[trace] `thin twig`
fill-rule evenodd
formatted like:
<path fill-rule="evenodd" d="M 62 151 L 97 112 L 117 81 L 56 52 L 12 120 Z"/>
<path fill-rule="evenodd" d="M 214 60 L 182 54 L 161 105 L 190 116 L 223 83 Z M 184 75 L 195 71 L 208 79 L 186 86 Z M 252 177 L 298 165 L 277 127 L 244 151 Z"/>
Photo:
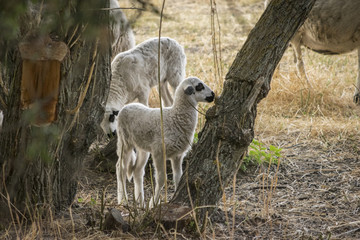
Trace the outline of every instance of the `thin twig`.
<path fill-rule="evenodd" d="M 221 29 L 220 24 L 219 17 L 216 6 L 216 1 L 214 0 L 215 12 L 217 18 L 218 30 L 219 46 L 218 45 L 219 55 L 219 66 L 220 64 L 219 70 L 220 70 L 219 74 L 219 78 L 222 79 L 223 70 L 222 69 L 223 64 L 222 63 L 222 59 L 221 42 Z"/>
<path fill-rule="evenodd" d="M 77 113 L 82 105 L 87 93 L 92 77 L 93 74 L 96 61 L 97 54 L 97 50 L 99 39 L 97 39 L 96 42 L 95 47 L 92 58 L 92 64 L 90 68 L 89 75 L 84 89 L 79 98 L 77 106 L 73 109 L 71 110 L 67 110 L 68 113 L 73 114 Z"/>
<path fill-rule="evenodd" d="M 206 114 L 202 112 L 200 112 L 187 98 L 187 101 L 191 107 L 199 113 L 204 116 L 206 116 Z"/>
<path fill-rule="evenodd" d="M 195 216 L 195 211 L 199 209 L 210 208 L 214 208 L 217 206 L 215 205 L 203 205 L 205 206 L 200 206 L 196 207 L 176 220 L 175 227 L 175 231 L 174 236 L 175 234 L 175 240 L 176 240 L 177 233 L 177 229 L 178 221 L 179 221 L 189 215 L 193 213 L 194 213 Z"/>
<path fill-rule="evenodd" d="M 161 130 L 162 144 L 164 169 L 165 185 L 165 204 L 167 201 L 167 186 L 166 167 L 166 152 L 165 143 L 164 132 L 163 117 L 163 113 L 161 95 L 162 95 L 161 90 L 161 84 L 160 86 L 161 78 L 160 74 L 161 72 L 160 66 L 161 48 L 161 41 L 160 43 L 161 38 L 162 20 L 164 7 L 165 5 L 165 0 L 163 0 L 162 7 L 160 15 L 159 35 L 158 38 L 158 88 L 159 92 L 160 112 L 160 116 Z"/>
<path fill-rule="evenodd" d="M 7 201 L 8 207 L 14 228 L 16 233 L 17 239 L 19 239 L 19 235 L 18 230 L 16 227 L 15 221 L 14 218 L 12 211 L 11 206 L 14 206 L 14 210 L 15 209 L 21 213 L 15 206 L 11 203 L 9 194 L 7 190 L 5 178 L 5 165 L 7 164 L 3 164 L 2 174 L 3 176 L 3 181 L 4 187 L 6 194 L 6 198 L 0 191 L 0 193 Z"/>
<path fill-rule="evenodd" d="M 330 226 L 329 229 L 332 230 L 337 229 L 342 227 L 346 227 L 356 225 L 360 225 L 360 221 L 355 221 L 347 223 L 346 223 L 335 226 Z"/>
<path fill-rule="evenodd" d="M 219 18 L 216 7 L 216 1 L 214 0 L 210 0 L 211 14 L 211 35 L 212 41 L 213 57 L 214 71 L 215 81 L 218 82 L 222 79 L 222 69 L 221 48 L 221 32 Z M 215 20 L 215 15 L 217 20 L 218 28 L 218 39 L 219 45 L 217 50 L 216 39 L 217 41 L 215 26 L 216 25 Z M 218 50 L 219 52 L 219 58 L 218 55 Z"/>
<path fill-rule="evenodd" d="M 144 8 L 128 7 L 119 7 L 117 8 L 107 8 L 93 9 L 90 10 L 99 10 L 103 11 L 114 10 L 124 10 L 131 9 L 143 11 L 147 10 Z"/>
<path fill-rule="evenodd" d="M 264 187 L 262 186 L 254 186 L 256 187 L 247 188 L 242 190 L 249 191 L 261 189 Z M 285 189 L 290 187 L 286 185 L 279 185 L 281 186 L 276 186 L 277 189 Z M 268 185 L 264 186 L 268 188 L 269 187 Z"/>
<path fill-rule="evenodd" d="M 88 23 L 86 23 L 82 28 L 81 32 L 79 34 L 75 40 L 70 44 L 70 40 L 68 44 L 70 50 L 73 46 L 74 46 L 81 37 L 81 34 L 84 32 L 88 25 Z M 74 33 L 75 35 L 75 32 Z"/>
<path fill-rule="evenodd" d="M 351 230 L 350 230 L 346 232 L 344 232 L 335 236 L 335 238 L 338 238 L 342 236 L 347 236 L 351 233 L 358 231 L 360 231 L 360 228 L 356 228 Z"/>
<path fill-rule="evenodd" d="M 245 156 L 245 154 L 244 154 L 240 156 L 238 165 L 236 170 L 234 174 L 233 181 L 233 197 L 232 197 L 230 205 L 232 205 L 233 205 L 232 222 L 232 226 L 231 239 L 236 239 L 234 238 L 235 234 L 235 222 L 236 210 L 235 205 L 231 203 L 233 202 L 235 198 L 236 188 L 235 189 L 237 179 L 237 175 L 243 163 Z"/>
<path fill-rule="evenodd" d="M 80 24 L 77 24 L 70 37 L 68 41 L 67 45 L 70 45 L 70 43 L 74 37 L 77 31 L 78 31 L 79 25 Z"/>
<path fill-rule="evenodd" d="M 189 198 L 190 204 L 193 211 L 195 209 L 191 194 L 190 188 L 189 185 L 189 174 L 188 176 L 189 168 L 189 163 L 187 160 L 186 165 L 186 186 Z M 194 221 L 198 232 L 200 233 L 200 230 L 199 225 L 197 219 L 196 212 L 194 212 Z M 176 225 L 177 227 L 177 223 L 176 221 Z M 176 235 L 175 236 L 176 238 Z"/>

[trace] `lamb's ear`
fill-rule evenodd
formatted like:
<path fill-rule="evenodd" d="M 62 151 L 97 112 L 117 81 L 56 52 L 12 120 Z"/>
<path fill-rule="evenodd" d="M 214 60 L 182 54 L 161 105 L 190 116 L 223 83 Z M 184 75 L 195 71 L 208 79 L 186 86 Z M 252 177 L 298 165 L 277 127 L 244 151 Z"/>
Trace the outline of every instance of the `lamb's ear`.
<path fill-rule="evenodd" d="M 113 111 L 113 115 L 116 115 L 117 116 L 119 112 L 120 111 Z"/>
<path fill-rule="evenodd" d="M 185 94 L 190 95 L 194 94 L 195 92 L 195 88 L 194 90 L 193 86 L 189 86 L 184 90 Z"/>

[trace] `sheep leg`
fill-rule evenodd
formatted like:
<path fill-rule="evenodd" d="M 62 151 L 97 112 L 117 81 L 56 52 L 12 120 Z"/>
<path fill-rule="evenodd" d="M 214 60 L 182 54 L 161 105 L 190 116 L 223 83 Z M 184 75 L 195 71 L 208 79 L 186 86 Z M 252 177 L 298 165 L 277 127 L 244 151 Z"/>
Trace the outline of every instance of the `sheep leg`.
<path fill-rule="evenodd" d="M 118 204 L 122 204 L 121 203 L 124 196 L 125 201 L 129 200 L 128 199 L 126 188 L 126 171 L 127 161 L 131 160 L 129 159 L 131 155 L 131 151 L 123 151 L 120 155 L 116 164 L 117 187 L 117 196 Z"/>
<path fill-rule="evenodd" d="M 173 103 L 173 99 L 170 93 L 167 82 L 165 81 L 161 86 L 161 90 L 162 98 L 164 101 L 164 106 L 168 107 L 172 105 Z"/>
<path fill-rule="evenodd" d="M 180 179 L 182 175 L 182 165 L 183 155 L 178 155 L 171 161 L 173 174 L 174 178 L 175 186 L 175 190 L 176 190 L 180 181 Z"/>
<path fill-rule="evenodd" d="M 312 86 L 308 78 L 306 73 L 302 56 L 301 46 L 300 41 L 301 37 L 302 36 L 298 35 L 296 37 L 295 36 L 291 42 L 292 45 L 295 53 L 296 60 L 296 64 L 297 70 L 301 78 L 305 78 L 310 89 L 312 88 Z"/>
<path fill-rule="evenodd" d="M 139 206 L 143 207 L 144 205 L 144 195 L 143 180 L 145 172 L 144 170 L 148 159 L 149 157 L 149 152 L 139 151 L 137 153 L 137 157 L 136 164 L 134 168 L 133 176 L 134 180 L 135 200 L 139 205 Z"/>
<path fill-rule="evenodd" d="M 356 85 L 355 94 L 353 99 L 354 103 L 355 103 L 359 105 L 360 105 L 360 49 L 358 49 L 358 70 L 357 81 Z"/>
<path fill-rule="evenodd" d="M 139 103 L 145 104 L 143 105 L 148 106 L 148 102 L 149 98 L 150 90 L 145 90 L 141 93 L 143 94 L 138 95 L 138 98 L 137 96 Z"/>
<path fill-rule="evenodd" d="M 159 204 L 160 200 L 160 192 L 162 189 L 165 183 L 166 179 L 166 173 L 164 167 L 164 163 L 162 155 L 162 151 L 159 151 L 158 154 L 152 154 L 153 161 L 155 172 L 155 189 L 154 196 L 151 198 L 150 203 L 150 207 L 154 207 L 155 205 Z"/>
<path fill-rule="evenodd" d="M 135 151 L 131 151 L 130 158 L 130 159 L 127 166 L 126 165 L 127 178 L 130 183 L 131 181 L 133 174 L 135 166 L 136 160 L 136 155 Z"/>

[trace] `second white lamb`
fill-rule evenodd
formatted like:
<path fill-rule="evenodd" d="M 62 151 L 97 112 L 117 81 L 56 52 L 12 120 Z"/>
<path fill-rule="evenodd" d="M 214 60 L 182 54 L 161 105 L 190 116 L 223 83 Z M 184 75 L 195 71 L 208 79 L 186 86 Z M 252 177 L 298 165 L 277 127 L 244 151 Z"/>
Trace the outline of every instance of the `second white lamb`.
<path fill-rule="evenodd" d="M 101 127 L 107 136 L 116 135 L 117 115 L 124 105 L 136 101 L 148 106 L 148 100 L 151 88 L 158 85 L 158 46 L 159 42 L 158 38 L 152 38 L 127 51 L 118 54 L 111 63 L 112 77 L 109 94 L 106 104 L 104 117 L 101 123 Z M 164 106 L 171 106 L 173 101 L 168 85 L 174 90 L 185 77 L 186 58 L 183 47 L 175 40 L 167 37 L 160 38 L 160 89 Z"/>
<path fill-rule="evenodd" d="M 135 199 L 141 206 L 144 206 L 144 200 L 143 179 L 145 166 L 151 152 L 155 171 L 155 191 L 154 196 L 150 202 L 150 205 L 158 204 L 160 197 L 160 192 L 164 185 L 166 178 L 164 167 L 160 121 L 160 108 L 150 108 L 138 103 L 133 103 L 124 107 L 119 114 L 118 119 L 117 136 L 118 134 L 117 153 L 119 158 L 116 166 L 118 203 L 120 204 L 123 199 L 127 200 L 126 183 L 126 176 L 129 181 L 134 177 Z M 176 90 L 174 104 L 170 107 L 163 108 L 164 138 L 165 136 L 166 159 L 170 159 L 175 183 L 175 189 L 178 185 L 182 174 L 182 162 L 185 155 L 190 148 L 192 144 L 198 116 L 197 108 L 198 102 L 212 102 L 215 96 L 214 92 L 203 82 L 199 79 L 195 77 L 190 77 L 181 82 Z M 134 147 L 136 150 L 136 160 L 133 152 Z"/>

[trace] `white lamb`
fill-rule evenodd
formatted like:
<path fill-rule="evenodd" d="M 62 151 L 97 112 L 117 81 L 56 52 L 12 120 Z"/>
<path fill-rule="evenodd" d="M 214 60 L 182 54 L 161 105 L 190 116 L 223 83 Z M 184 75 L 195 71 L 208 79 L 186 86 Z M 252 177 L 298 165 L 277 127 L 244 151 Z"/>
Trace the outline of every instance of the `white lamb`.
<path fill-rule="evenodd" d="M 116 56 L 111 65 L 112 71 L 112 78 L 109 95 L 107 100 L 104 118 L 101 124 L 102 129 L 109 136 L 116 134 L 116 121 L 117 115 L 124 105 L 133 102 L 137 99 L 141 103 L 147 106 L 151 88 L 158 85 L 158 38 L 152 38 L 138 45 L 132 49 L 121 53 Z M 168 83 L 174 90 L 185 77 L 186 58 L 183 47 L 177 42 L 171 38 L 163 37 L 160 40 L 161 45 L 160 68 L 160 81 L 162 98 L 165 106 L 172 106 L 173 99 L 168 88 Z"/>
<path fill-rule="evenodd" d="M 354 102 L 360 105 L 360 19 L 359 15 L 360 9 L 360 1 L 348 0 L 317 0 L 314 5 L 307 19 L 294 36 L 291 42 L 295 51 L 296 63 L 299 74 L 308 80 L 305 70 L 301 50 L 301 44 L 314 51 L 324 54 L 340 54 L 352 51 L 356 49 L 358 50 L 358 73 L 355 93 L 354 96 Z M 265 0 L 265 8 L 270 1 L 271 0 Z"/>
<path fill-rule="evenodd" d="M 134 47 L 135 45 L 135 38 L 132 30 L 130 26 L 124 13 L 119 9 L 115 9 L 113 8 L 120 8 L 119 4 L 117 0 L 110 0 L 110 8 L 114 9 L 115 10 L 110 10 L 111 29 L 112 55 L 114 56 L 121 52 L 126 51 Z"/>
<path fill-rule="evenodd" d="M 124 107 L 119 114 L 117 134 L 118 135 L 117 152 L 119 158 L 116 165 L 117 181 L 117 189 L 118 203 L 120 204 L 123 198 L 127 200 L 126 183 L 126 175 L 129 181 L 134 177 L 135 199 L 142 207 L 144 203 L 143 179 L 144 173 L 144 169 L 150 153 L 151 153 L 154 165 L 155 173 L 155 191 L 154 196 L 150 202 L 151 205 L 159 203 L 160 192 L 166 179 L 164 170 L 164 166 L 160 125 L 160 108 L 150 108 L 138 103 L 133 103 Z M 170 107 L 163 108 L 163 115 L 164 131 L 166 151 L 166 159 L 170 159 L 176 188 L 180 180 L 182 173 L 182 164 L 183 158 L 191 146 L 193 139 L 198 116 L 197 107 L 198 102 L 213 102 L 215 94 L 211 89 L 199 79 L 195 77 L 189 77 L 182 82 L 176 90 L 174 104 Z M 136 148 L 136 159 L 134 159 L 133 149 Z"/>

